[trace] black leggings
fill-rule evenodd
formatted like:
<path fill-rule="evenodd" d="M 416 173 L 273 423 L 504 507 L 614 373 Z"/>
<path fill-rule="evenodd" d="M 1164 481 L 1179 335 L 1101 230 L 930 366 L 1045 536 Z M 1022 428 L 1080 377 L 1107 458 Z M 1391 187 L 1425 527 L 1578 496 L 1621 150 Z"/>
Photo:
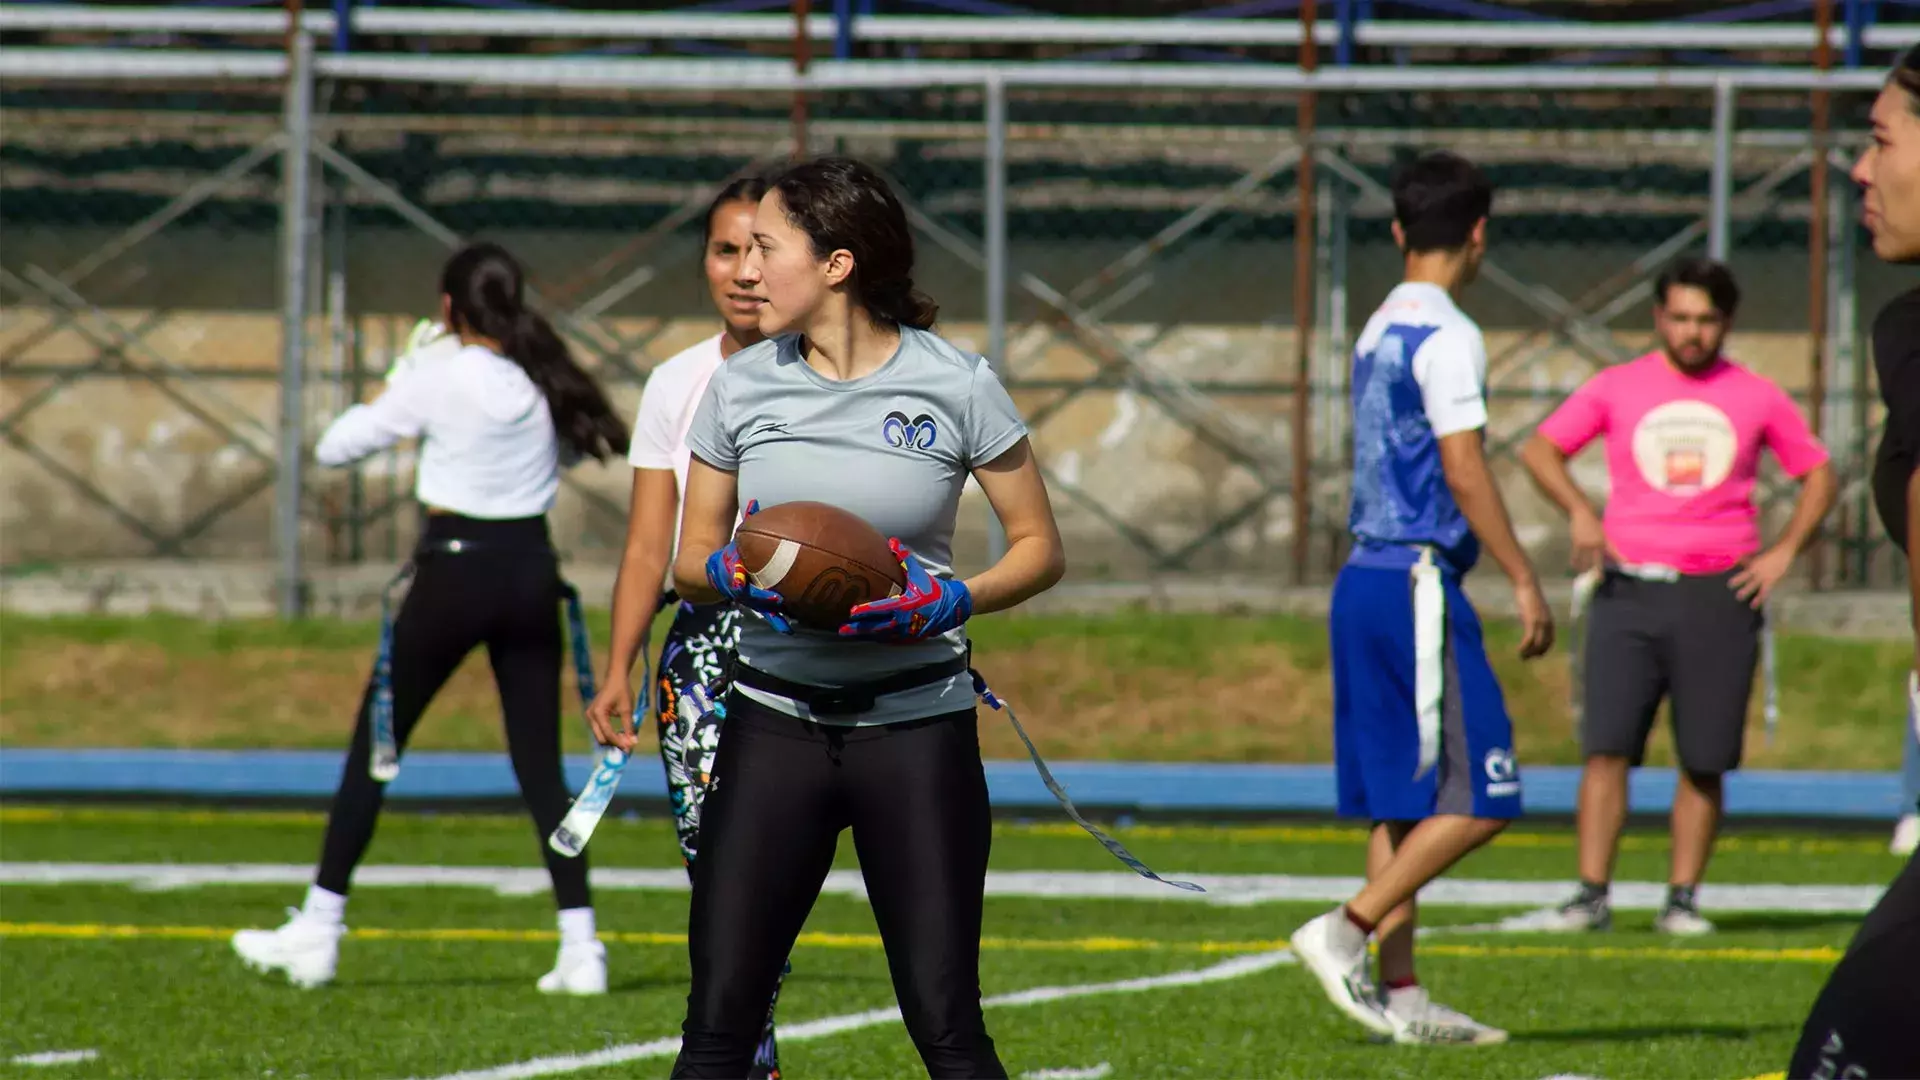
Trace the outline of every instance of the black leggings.
<path fill-rule="evenodd" d="M 980 1006 L 979 947 L 991 821 L 973 711 L 883 726 L 840 728 L 807 722 L 762 707 L 736 690 L 730 693 L 694 871 L 689 933 L 692 983 L 675 1077 L 742 1077 L 748 1074 L 771 994 L 831 866 L 839 834 L 850 827 L 906 1027 L 931 1077 L 1005 1077 Z"/>
<path fill-rule="evenodd" d="M 690 878 L 700 849 L 701 812 L 715 766 L 721 729 L 721 712 L 717 710 L 696 716 L 691 708 L 682 708 L 683 697 L 697 683 L 714 695 L 730 664 L 739 638 L 740 610 L 731 603 L 696 605 L 678 601 L 673 621 L 660 654 L 657 694 L 660 751 L 680 850 Z M 776 983 L 748 1080 L 765 1080 L 779 1075 L 776 1023 L 778 988 Z"/>
<path fill-rule="evenodd" d="M 1913 856 L 1865 918 L 1811 1008 L 1785 1075 L 1791 1080 L 1855 1077 L 1887 1078 L 1920 1076 L 1920 1039 L 1914 1036 L 1915 1003 L 1920 1001 L 1920 855 Z"/>
<path fill-rule="evenodd" d="M 570 800 L 561 760 L 559 726 L 563 640 L 560 622 L 561 583 L 543 518 L 489 521 L 440 514 L 428 515 L 424 541 L 431 543 L 457 539 L 473 545 L 459 553 L 428 551 L 415 557 L 416 573 L 395 620 L 392 657 L 393 724 L 395 740 L 401 750 L 434 696 L 476 646 L 486 646 L 503 708 L 509 755 L 561 908 L 590 907 L 586 854 L 570 859 L 551 851 L 545 841 L 567 812 Z M 346 895 L 352 874 L 371 840 L 386 788 L 368 775 L 372 681 L 368 681 L 341 781 L 330 812 L 316 885 Z"/>

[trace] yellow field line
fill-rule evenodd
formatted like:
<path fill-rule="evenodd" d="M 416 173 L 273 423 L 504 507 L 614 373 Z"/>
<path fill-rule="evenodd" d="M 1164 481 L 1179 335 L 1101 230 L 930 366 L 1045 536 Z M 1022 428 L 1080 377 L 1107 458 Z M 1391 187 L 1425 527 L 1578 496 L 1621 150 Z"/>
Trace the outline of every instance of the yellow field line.
<path fill-rule="evenodd" d="M 1637 960 L 1644 959 L 1684 962 L 1704 961 L 1833 964 L 1841 958 L 1841 950 L 1830 947 L 1772 948 L 1737 947 L 1696 948 L 1512 945 L 1487 946 L 1422 942 L 1418 949 L 1423 955 L 1471 958 L 1557 959 L 1564 958 Z"/>
<path fill-rule="evenodd" d="M 1713 948 L 1453 944 L 1429 942 L 1420 946 L 1425 955 L 1464 958 L 1651 960 L 1685 962 L 1834 963 L 1840 958 L 1840 950 L 1826 947 L 1798 948 L 1719 947 Z M 1287 948 L 1285 940 L 1179 941 L 1119 937 L 1049 938 L 983 937 L 982 950 L 1082 953 L 1148 952 L 1223 954 L 1271 952 Z M 95 940 L 130 939 L 179 940 L 226 940 L 236 931 L 223 927 L 79 923 L 0 922 L 0 938 Z M 558 941 L 555 930 L 464 927 L 435 928 L 362 928 L 350 930 L 347 936 L 367 940 L 546 943 Z M 798 937 L 798 946 L 837 949 L 878 950 L 883 943 L 876 934 L 809 932 Z M 685 933 L 602 931 L 602 940 L 633 945 L 684 946 Z"/>
<path fill-rule="evenodd" d="M 312 811 L 229 811 L 156 808 L 148 810 L 54 806 L 0 807 L 0 824 L 22 825 L 60 823 L 210 825 L 321 825 L 326 815 Z M 1188 840 L 1218 840 L 1233 843 L 1272 842 L 1299 845 L 1359 846 L 1366 838 L 1366 830 L 1356 827 L 1201 825 L 1134 825 L 1112 831 L 1137 839 Z M 1881 840 L 1734 836 L 1721 837 L 1716 843 L 1716 852 L 1785 855 L 1848 853 L 1884 854 L 1886 848 Z M 1572 850 L 1576 841 L 1571 833 L 1507 832 L 1493 842 L 1495 848 Z M 994 824 L 995 835 L 1082 837 L 1080 827 L 1070 823 Z M 1669 843 L 1665 836 L 1622 836 L 1621 848 L 1630 851 L 1667 851 Z M 513 822 L 519 828 L 524 822 L 517 816 L 477 814 L 469 817 Z"/>
<path fill-rule="evenodd" d="M 1366 829 L 1338 827 L 1163 825 L 1135 825 L 1116 831 L 1140 839 L 1191 839 L 1211 837 L 1232 842 L 1274 841 L 1295 844 L 1360 845 L 1367 837 Z M 1813 838 L 1745 837 L 1735 835 L 1717 839 L 1714 850 L 1764 854 L 1885 853 L 1884 842 L 1868 839 L 1842 840 Z M 1577 838 L 1571 833 L 1504 832 L 1491 845 L 1499 848 L 1573 849 Z M 1010 832 L 1033 835 L 1078 837 L 1083 834 L 1077 825 L 1066 823 L 1038 823 L 1004 827 Z M 1622 850 L 1668 851 L 1670 841 L 1664 836 L 1627 836 L 1621 837 Z"/>
<path fill-rule="evenodd" d="M 1287 947 L 1285 941 L 1197 942 L 1169 942 L 1144 939 L 1097 937 L 1070 939 L 1033 939 L 984 937 L 981 943 L 984 950 L 1004 951 L 1111 952 L 1150 951 L 1225 953 L 1273 951 Z M 231 927 L 195 926 L 34 923 L 0 922 L 0 937 L 84 940 L 131 939 L 192 940 L 226 940 L 235 932 Z M 351 928 L 348 937 L 375 940 L 467 942 L 557 942 L 556 930 L 453 927 L 449 928 Z M 877 934 L 805 932 L 797 940 L 799 946 L 839 949 L 878 950 L 883 945 Z M 686 945 L 685 933 L 600 931 L 604 941 L 641 945 Z"/>

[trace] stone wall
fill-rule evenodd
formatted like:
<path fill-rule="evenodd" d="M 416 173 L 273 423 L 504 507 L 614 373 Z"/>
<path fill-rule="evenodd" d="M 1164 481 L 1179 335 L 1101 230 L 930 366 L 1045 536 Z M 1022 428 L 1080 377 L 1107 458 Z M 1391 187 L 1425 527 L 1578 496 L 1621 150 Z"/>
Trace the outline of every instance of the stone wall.
<path fill-rule="evenodd" d="M 79 373 L 99 357 L 94 340 L 70 328 L 52 330 L 47 309 L 0 308 L 0 413 L 9 413 L 62 378 L 77 375 L 19 428 L 46 456 L 162 534 L 179 530 L 245 489 L 264 468 L 149 381 L 123 373 Z M 155 357 L 203 375 L 164 383 L 200 408 L 249 419 L 254 444 L 271 454 L 278 407 L 277 261 L 272 237 L 171 228 L 80 285 L 123 328 L 153 323 L 144 348 L 127 351 L 131 366 L 153 371 Z M 1212 388 L 1212 398 L 1255 438 L 1284 449 L 1295 348 L 1288 247 L 1244 244 L 1171 266 L 1108 319 L 1117 337 L 1138 343 L 1165 369 Z M 1177 547 L 1260 491 L 1258 482 L 1133 390 L 1087 391 L 1037 429 L 1036 444 L 1051 467 L 1114 515 L 1167 547 Z M 0 543 L 6 565 L 142 558 L 153 545 L 137 530 L 14 445 L 0 449 Z M 415 234 L 356 234 L 347 259 L 346 297 L 364 368 L 378 373 L 415 316 L 430 311 L 440 249 Z M 1739 358 L 1796 392 L 1807 386 L 1805 262 L 1792 254 L 1758 253 L 1737 261 L 1748 295 L 1732 348 Z M 1524 305 L 1482 282 L 1464 304 L 1485 326 L 1496 370 L 1495 437 L 1529 426 L 1589 369 L 1564 346 L 1517 370 L 1501 372 L 1501 356 L 1541 341 L 1541 320 Z M 657 330 L 645 353 L 629 357 L 641 370 L 713 331 L 692 273 L 667 265 L 662 278 L 611 310 L 604 322 L 623 336 Z M 1277 575 L 1290 563 L 1291 510 L 1284 493 L 1190 562 L 1196 573 L 1239 569 Z M 1495 250 L 1495 257 L 1523 280 L 1575 297 L 1640 255 L 1639 251 L 1536 247 Z M 1099 516 L 1063 493 L 1056 494 L 1077 578 L 1140 579 L 1151 563 Z M 267 486 L 205 526 L 180 553 L 200 559 L 263 559 L 273 552 L 271 488 Z M 1069 341 L 1031 323 L 1036 306 L 1020 295 L 1012 304 L 1014 377 L 1029 382 L 1083 379 L 1095 365 Z M 944 303 L 942 330 L 965 347 L 984 345 L 978 277 L 930 245 L 923 245 L 920 281 Z M 571 487 L 553 514 L 558 538 L 582 560 L 608 560 L 620 542 L 622 522 Z M 305 407 L 309 443 L 350 397 L 324 319 L 315 319 Z M 1016 246 L 1014 266 L 1064 289 L 1120 254 L 1117 245 Z M 614 239 L 543 234 L 505 238 L 545 280 L 560 280 L 614 245 Z M 1497 465 L 1524 539 L 1546 560 L 1564 552 L 1560 520 L 1533 493 L 1509 455 Z M 102 238 L 72 231 L 25 231 L 8 235 L 7 268 L 67 266 Z M 1347 320 L 1357 328 L 1398 269 L 1388 249 L 1354 248 Z M 372 507 L 410 486 L 411 454 L 374 458 L 362 472 L 362 502 Z M 388 563 L 411 539 L 410 510 L 361 529 L 363 556 Z M 310 514 L 306 548 L 317 565 L 349 558 L 354 530 Z M 1346 407 L 1338 388 L 1323 388 L 1315 407 L 1317 457 L 1333 464 Z M 316 510 L 344 516 L 353 497 L 345 473 L 313 469 L 307 475 Z M 587 466 L 573 475 L 578 487 L 622 507 L 630 474 L 624 466 Z M 1861 322 L 1905 282 L 1869 259 L 1861 266 Z M 982 555 L 986 508 L 970 494 L 956 551 L 964 562 Z M 1646 344 L 1644 304 L 1617 321 L 1623 346 Z M 608 367 L 608 385 L 621 410 L 632 411 L 639 385 Z M 1604 484 L 1598 453 L 1590 451 L 1579 463 L 1580 477 L 1596 491 Z M 1048 387 L 1018 392 L 1022 409 L 1037 410 L 1062 392 Z M 105 321 L 85 319 L 95 340 L 113 337 Z M 1338 532 L 1336 519 L 1315 521 L 1316 534 Z M 1833 392 L 1852 392 L 1850 373 Z"/>

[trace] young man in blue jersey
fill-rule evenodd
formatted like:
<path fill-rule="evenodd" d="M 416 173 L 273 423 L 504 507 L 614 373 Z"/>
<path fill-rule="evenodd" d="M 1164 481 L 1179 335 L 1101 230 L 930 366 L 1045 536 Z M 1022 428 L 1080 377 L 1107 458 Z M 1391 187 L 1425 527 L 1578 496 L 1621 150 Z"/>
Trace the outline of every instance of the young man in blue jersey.
<path fill-rule="evenodd" d="M 1460 584 L 1483 548 L 1513 583 L 1524 659 L 1543 655 L 1553 644 L 1553 621 L 1529 560 L 1520 546 L 1484 455 L 1486 353 L 1479 328 L 1455 305 L 1454 296 L 1474 278 L 1485 247 L 1492 188 L 1478 168 L 1457 155 L 1436 151 L 1411 162 L 1393 180 L 1394 239 L 1405 255 L 1405 277 L 1371 318 L 1356 345 L 1352 378 L 1354 450 L 1350 556 L 1334 587 L 1330 624 L 1334 691 L 1336 771 L 1340 814 L 1372 821 L 1365 887 L 1344 905 L 1303 925 L 1291 937 L 1292 948 L 1341 1011 L 1379 1035 L 1414 1044 L 1484 1044 L 1504 1042 L 1507 1034 L 1434 1002 L 1414 976 L 1415 897 L 1419 889 L 1499 833 L 1522 809 L 1510 720 L 1484 647 L 1480 623 Z M 1369 973 L 1368 938 L 1378 941 L 1380 982 Z"/>

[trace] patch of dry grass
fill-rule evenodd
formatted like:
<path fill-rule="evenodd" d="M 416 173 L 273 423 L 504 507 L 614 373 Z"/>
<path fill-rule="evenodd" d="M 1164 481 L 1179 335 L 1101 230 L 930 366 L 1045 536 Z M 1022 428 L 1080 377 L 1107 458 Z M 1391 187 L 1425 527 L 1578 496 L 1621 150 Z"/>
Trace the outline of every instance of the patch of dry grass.
<path fill-rule="evenodd" d="M 56 640 L 10 643 L 0 667 L 0 743 L 11 746 L 126 746 L 180 748 L 346 748 L 371 664 L 371 651 L 267 646 L 218 654 L 182 654 L 157 643 L 132 641 L 95 645 Z M 484 652 L 475 651 L 440 692 L 409 744 L 415 749 L 492 750 L 504 748 L 498 701 Z M 570 751 L 588 748 L 584 722 L 563 726 L 563 737 Z M 578 701 L 570 675 L 565 681 L 566 699 L 577 713 Z"/>
<path fill-rule="evenodd" d="M 1309 620 L 1281 617 L 1135 616 L 1103 618 L 1024 617 L 982 620 L 975 628 L 977 664 L 1049 758 L 1229 762 L 1324 762 L 1331 759 L 1331 690 L 1324 628 Z M 262 747 L 339 749 L 345 747 L 372 658 L 375 628 L 358 623 L 208 625 L 182 619 L 32 619 L 8 615 L 0 625 L 0 743 L 10 746 Z M 1747 763 L 1755 767 L 1887 769 L 1897 762 L 1903 709 L 1901 644 L 1785 638 L 1780 642 L 1781 729 L 1775 746 L 1761 742 L 1761 695 L 1754 696 Z M 1493 623 L 1488 632 L 1524 762 L 1573 764 L 1579 758 L 1568 710 L 1568 670 L 1564 652 L 1524 665 L 1514 655 L 1512 629 Z M 419 749 L 490 750 L 502 747 L 498 706 L 484 653 L 474 653 L 437 698 L 411 744 Z M 1009 724 L 983 712 L 983 749 L 994 759 L 1025 756 Z M 569 672 L 563 738 L 570 752 L 589 748 Z M 1663 724 L 1655 733 L 1650 761 L 1670 763 L 1670 740 Z M 594 618 L 593 641 L 606 642 L 604 613 Z"/>

